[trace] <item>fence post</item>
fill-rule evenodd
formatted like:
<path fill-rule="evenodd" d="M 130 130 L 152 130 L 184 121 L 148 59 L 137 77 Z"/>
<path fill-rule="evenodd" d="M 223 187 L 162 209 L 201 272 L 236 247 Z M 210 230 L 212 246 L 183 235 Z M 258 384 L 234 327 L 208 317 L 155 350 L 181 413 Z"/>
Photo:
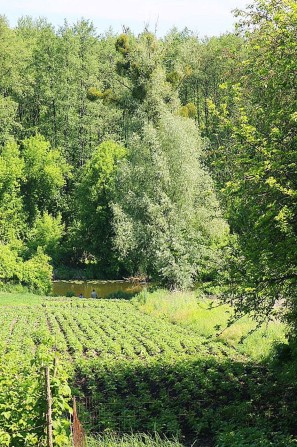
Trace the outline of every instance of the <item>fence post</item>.
<path fill-rule="evenodd" d="M 84 430 L 79 420 L 77 413 L 76 399 L 74 395 L 73 400 L 73 426 L 72 424 L 73 432 L 73 445 L 76 447 L 86 447 L 86 439 Z"/>
<path fill-rule="evenodd" d="M 53 437 L 52 416 L 52 400 L 50 384 L 50 379 L 49 368 L 47 365 L 45 369 L 46 388 L 46 392 L 47 410 L 46 418 L 47 428 L 47 447 L 53 447 Z"/>

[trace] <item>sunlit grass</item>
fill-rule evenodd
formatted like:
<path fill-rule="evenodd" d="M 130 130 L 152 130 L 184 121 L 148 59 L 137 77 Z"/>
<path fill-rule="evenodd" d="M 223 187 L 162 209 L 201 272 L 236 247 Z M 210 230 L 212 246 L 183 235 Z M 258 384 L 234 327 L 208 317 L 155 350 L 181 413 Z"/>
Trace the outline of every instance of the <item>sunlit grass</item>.
<path fill-rule="evenodd" d="M 87 447 L 183 447 L 177 440 L 170 440 L 161 438 L 157 433 L 153 436 L 144 434 L 137 433 L 139 434 L 125 434 L 121 437 L 114 434 L 109 434 L 99 435 L 95 438 L 90 436 L 87 440 Z"/>
<path fill-rule="evenodd" d="M 19 294 L 18 292 L 12 293 L 4 292 L 0 292 L 0 306 L 10 305 L 24 305 L 39 304 L 43 302 L 44 301 L 44 297 L 39 296 L 28 292 L 29 293 L 20 292 Z"/>
<path fill-rule="evenodd" d="M 64 297 L 60 297 L 42 296 L 34 294 L 31 292 L 10 292 L 0 291 L 0 306 L 7 306 L 7 305 L 11 306 L 30 305 L 37 305 L 49 300 L 59 302 L 65 301 L 69 301 L 70 298 Z M 71 300 L 76 300 L 72 297 Z M 77 300 L 81 301 L 78 297 Z"/>
<path fill-rule="evenodd" d="M 241 353 L 248 356 L 252 359 L 257 360 L 263 359 L 269 355 L 275 343 L 285 341 L 285 337 L 286 329 L 285 325 L 276 319 L 265 325 L 253 332 L 258 324 L 251 318 L 245 316 L 235 323 L 228 327 L 228 320 L 233 315 L 233 311 L 232 307 L 226 304 L 221 304 L 207 298 L 197 298 L 197 292 L 169 292 L 165 290 L 158 290 L 151 293 L 144 291 L 136 298 L 132 300 L 137 307 L 142 311 L 159 318 L 166 318 L 174 324 L 180 324 L 191 329 L 201 336 L 214 338 L 222 341 L 229 345 L 234 347 Z"/>

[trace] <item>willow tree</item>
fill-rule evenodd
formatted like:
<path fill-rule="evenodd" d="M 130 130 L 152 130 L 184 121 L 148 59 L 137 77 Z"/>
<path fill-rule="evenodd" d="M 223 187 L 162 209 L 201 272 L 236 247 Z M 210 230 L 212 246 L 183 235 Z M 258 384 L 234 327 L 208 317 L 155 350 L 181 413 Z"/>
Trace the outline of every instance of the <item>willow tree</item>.
<path fill-rule="evenodd" d="M 141 272 L 152 276 L 172 288 L 185 288 L 191 286 L 194 280 L 204 277 L 219 268 L 220 258 L 218 247 L 227 236 L 228 228 L 221 216 L 212 181 L 202 164 L 203 144 L 193 120 L 179 116 L 180 104 L 177 93 L 168 80 L 163 65 L 164 53 L 162 43 L 157 41 L 152 34 L 145 32 L 136 40 L 130 41 L 122 35 L 117 42 L 119 49 L 123 56 L 122 74 L 129 83 L 131 107 L 131 127 L 127 142 L 127 157 L 121 161 L 117 174 L 117 187 L 113 203 L 114 225 L 114 244 L 119 256 L 131 273 Z"/>
<path fill-rule="evenodd" d="M 139 272 L 147 274 L 161 281 L 170 288 L 185 288 L 191 286 L 194 280 L 205 278 L 218 269 L 221 261 L 219 246 L 226 240 L 228 228 L 221 216 L 212 181 L 208 173 L 202 166 L 200 159 L 202 152 L 202 144 L 194 124 L 191 120 L 164 113 L 160 119 L 157 127 L 150 123 L 144 125 L 141 135 L 134 135 L 130 142 L 128 159 L 123 161 L 118 174 L 117 199 L 113 205 L 115 233 L 115 244 L 121 257 L 129 266 L 132 273 Z"/>

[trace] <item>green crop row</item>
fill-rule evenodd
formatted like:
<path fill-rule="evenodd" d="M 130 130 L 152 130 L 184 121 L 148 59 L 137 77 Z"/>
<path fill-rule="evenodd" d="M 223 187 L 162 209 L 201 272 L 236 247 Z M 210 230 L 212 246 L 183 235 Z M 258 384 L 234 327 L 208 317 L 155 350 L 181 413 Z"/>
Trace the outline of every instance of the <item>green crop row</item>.
<path fill-rule="evenodd" d="M 58 378 L 53 378 L 56 394 L 54 401 L 54 409 L 67 404 L 67 387 L 63 389 L 66 380 L 65 371 L 74 371 L 82 373 L 84 365 L 96 363 L 105 369 L 116 363 L 138 362 L 144 365 L 148 364 L 154 360 L 158 362 L 165 359 L 172 361 L 192 355 L 209 355 L 210 351 L 199 338 L 186 329 L 176 327 L 164 321 L 157 321 L 153 318 L 138 311 L 134 306 L 127 302 L 111 301 L 45 300 L 41 303 L 33 306 L 27 305 L 1 306 L 0 315 L 0 351 L 1 355 L 0 406 L 0 445 L 18 447 L 28 445 L 43 445 L 45 441 L 45 418 L 44 365 L 52 364 L 55 354 L 63 358 L 60 376 L 64 378 L 58 388 L 54 383 Z M 67 427 L 57 423 L 55 429 L 56 445 L 66 445 L 65 439 Z M 105 392 L 115 390 L 116 384 L 105 384 Z M 63 417 L 56 411 L 56 419 L 63 421 Z M 149 397 L 143 387 L 144 396 Z M 129 387 L 126 383 L 125 388 L 129 393 Z"/>
<path fill-rule="evenodd" d="M 72 391 L 77 396 L 80 415 L 86 428 L 92 432 L 153 432 L 169 436 L 206 437 L 215 435 L 223 447 L 234 434 L 234 447 L 244 430 L 250 430 L 251 437 L 260 430 L 266 433 L 293 433 L 295 424 L 296 402 L 292 397 L 297 389 L 287 389 L 267 368 L 249 363 L 232 349 L 219 342 L 206 341 L 192 330 L 143 313 L 130 303 L 117 300 L 46 300 L 32 306 L 0 306 L 0 427 L 0 445 L 12 447 L 43 446 L 45 442 L 45 426 L 44 365 L 49 364 L 52 368 L 55 421 L 55 447 L 66 446 L 68 441 L 68 425 L 63 412 L 69 412 L 67 378 L 72 381 Z M 61 364 L 54 375 L 53 359 L 56 355 L 61 358 Z"/>
<path fill-rule="evenodd" d="M 12 447 L 37 446 L 46 446 L 46 420 L 45 416 L 47 405 L 45 389 L 45 367 L 50 366 L 52 398 L 53 396 L 52 415 L 54 423 L 53 432 L 55 447 L 66 447 L 69 442 L 70 425 L 68 416 L 70 411 L 69 401 L 71 393 L 67 381 L 68 377 L 62 365 L 55 362 L 55 355 L 53 349 L 53 342 L 48 328 L 46 315 L 41 307 L 22 306 L 22 307 L 1 308 L 0 317 L 0 351 L 1 355 L 0 370 L 0 445 Z"/>

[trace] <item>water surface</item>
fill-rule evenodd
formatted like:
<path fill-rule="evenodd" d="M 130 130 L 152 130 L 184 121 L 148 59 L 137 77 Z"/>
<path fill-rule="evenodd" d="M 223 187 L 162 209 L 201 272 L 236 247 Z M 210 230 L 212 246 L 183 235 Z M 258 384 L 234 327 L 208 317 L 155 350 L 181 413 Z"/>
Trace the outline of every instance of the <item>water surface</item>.
<path fill-rule="evenodd" d="M 90 298 L 92 290 L 95 289 L 99 298 L 106 298 L 109 294 L 114 292 L 121 291 L 132 293 L 136 293 L 141 291 L 144 285 L 136 283 L 132 283 L 127 281 L 119 281 L 121 280 L 113 281 L 94 280 L 84 281 L 76 280 L 70 281 L 63 280 L 59 281 L 53 281 L 53 295 L 60 296 L 66 296 L 72 293 L 77 297 L 81 294 L 86 298 Z"/>

